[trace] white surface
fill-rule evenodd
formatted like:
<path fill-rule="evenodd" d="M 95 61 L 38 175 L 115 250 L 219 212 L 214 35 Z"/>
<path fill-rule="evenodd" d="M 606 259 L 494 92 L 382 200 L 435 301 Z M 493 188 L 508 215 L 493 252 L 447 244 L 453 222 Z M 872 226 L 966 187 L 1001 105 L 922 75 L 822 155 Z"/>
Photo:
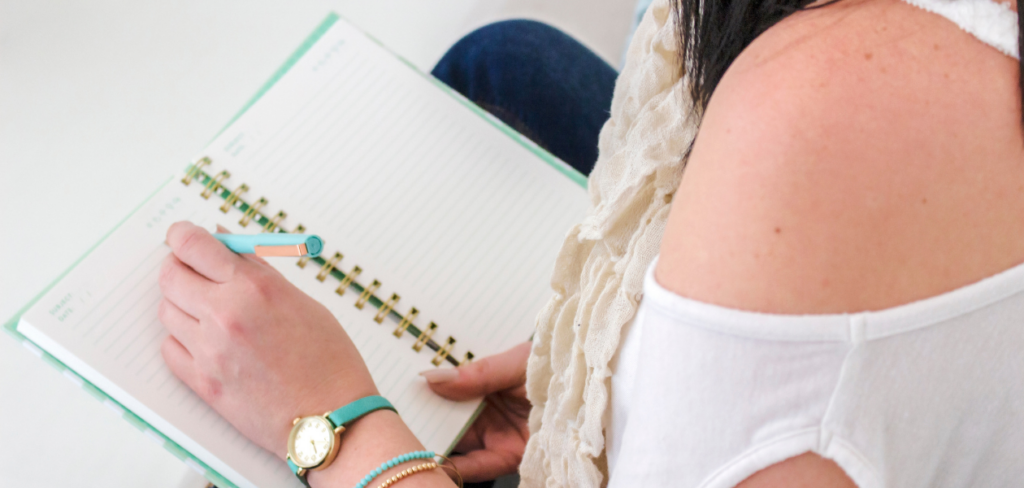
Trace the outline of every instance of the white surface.
<path fill-rule="evenodd" d="M 0 318 L 10 317 L 70 265 L 171 174 L 181 169 L 217 132 L 331 9 L 346 17 L 423 69 L 428 69 L 451 43 L 474 27 L 502 18 L 525 16 L 547 21 L 573 34 L 615 65 L 629 26 L 633 0 L 535 0 L 357 1 L 247 2 L 243 1 L 121 2 L 80 2 L 0 0 L 0 204 L 7 229 L 0 238 Z M 184 465 L 4 334 L 0 339 L 0 486 L 199 487 L 203 483 Z"/>

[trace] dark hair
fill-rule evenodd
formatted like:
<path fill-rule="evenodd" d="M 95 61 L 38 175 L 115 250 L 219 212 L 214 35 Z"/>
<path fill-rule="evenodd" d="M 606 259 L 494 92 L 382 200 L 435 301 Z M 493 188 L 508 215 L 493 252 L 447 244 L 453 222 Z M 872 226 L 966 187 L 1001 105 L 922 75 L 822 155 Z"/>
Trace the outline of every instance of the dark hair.
<path fill-rule="evenodd" d="M 814 0 L 672 0 L 673 11 L 681 57 L 680 61 L 689 78 L 689 95 L 694 105 L 698 119 L 702 116 L 711 96 L 727 69 L 742 51 L 757 37 L 789 15 L 800 10 L 825 7 L 839 0 L 831 0 L 819 5 L 808 7 Z M 1024 0 L 1016 0 L 1019 30 L 1018 40 L 1019 52 L 1024 52 Z M 1024 96 L 1024 61 L 1019 68 L 1021 92 Z M 1022 110 L 1022 127 L 1024 127 L 1024 110 Z"/>

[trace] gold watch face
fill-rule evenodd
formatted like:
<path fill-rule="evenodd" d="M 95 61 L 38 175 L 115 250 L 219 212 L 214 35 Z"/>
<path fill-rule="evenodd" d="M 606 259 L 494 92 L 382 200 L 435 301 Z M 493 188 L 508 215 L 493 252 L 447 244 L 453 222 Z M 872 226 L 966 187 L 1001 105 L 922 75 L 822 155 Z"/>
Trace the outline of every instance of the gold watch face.
<path fill-rule="evenodd" d="M 332 451 L 336 439 L 332 425 L 323 417 L 312 416 L 300 419 L 293 427 L 289 437 L 288 450 L 292 461 L 298 466 L 304 468 L 311 468 L 316 467 L 323 463 Z"/>

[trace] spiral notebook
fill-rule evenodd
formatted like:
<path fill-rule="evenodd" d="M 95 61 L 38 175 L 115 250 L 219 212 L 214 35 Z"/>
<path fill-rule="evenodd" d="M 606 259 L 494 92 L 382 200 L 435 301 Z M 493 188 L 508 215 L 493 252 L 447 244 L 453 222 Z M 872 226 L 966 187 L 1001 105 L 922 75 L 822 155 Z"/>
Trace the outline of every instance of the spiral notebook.
<path fill-rule="evenodd" d="M 166 332 L 157 319 L 159 262 L 170 252 L 163 242 L 168 225 L 186 219 L 211 229 L 219 223 L 235 233 L 306 232 L 321 235 L 326 250 L 320 258 L 271 260 L 286 278 L 329 308 L 359 348 L 379 388 L 428 449 L 448 453 L 482 406 L 481 401 L 451 402 L 432 394 L 417 373 L 427 368 L 452 366 L 503 350 L 530 337 L 536 314 L 550 293 L 549 280 L 555 256 L 568 228 L 581 219 L 589 205 L 582 176 L 431 78 L 394 56 L 372 39 L 332 13 L 248 106 L 186 167 L 167 182 L 5 327 L 22 343 L 220 487 L 301 487 L 280 458 L 250 443 L 170 373 L 158 351 Z"/>

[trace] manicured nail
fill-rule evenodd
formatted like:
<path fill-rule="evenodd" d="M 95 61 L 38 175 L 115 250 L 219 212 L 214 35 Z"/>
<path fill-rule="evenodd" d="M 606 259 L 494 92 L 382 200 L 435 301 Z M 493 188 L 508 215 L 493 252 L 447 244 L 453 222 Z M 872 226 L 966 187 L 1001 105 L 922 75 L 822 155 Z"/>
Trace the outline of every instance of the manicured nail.
<path fill-rule="evenodd" d="M 424 377 L 428 383 L 435 384 L 445 383 L 456 380 L 459 376 L 458 370 L 454 368 L 444 368 L 440 369 L 432 369 L 421 372 L 420 375 Z"/>

